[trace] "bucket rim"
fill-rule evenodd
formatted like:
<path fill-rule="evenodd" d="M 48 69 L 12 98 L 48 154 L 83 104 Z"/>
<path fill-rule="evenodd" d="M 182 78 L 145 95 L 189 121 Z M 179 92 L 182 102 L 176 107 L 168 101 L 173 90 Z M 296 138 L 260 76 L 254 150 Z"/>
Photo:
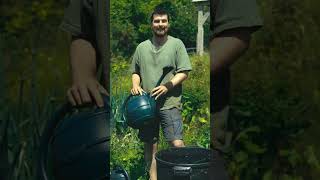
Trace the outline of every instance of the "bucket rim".
<path fill-rule="evenodd" d="M 164 151 L 168 151 L 174 149 L 182 149 L 180 148 L 189 149 L 200 149 L 205 150 L 211 153 L 214 151 L 211 149 L 204 148 L 196 146 L 188 146 L 186 147 L 170 147 L 169 149 L 165 149 L 157 152 L 155 156 L 156 162 L 161 164 L 168 165 L 173 167 L 175 166 L 192 167 L 196 168 L 205 167 L 209 167 L 213 164 L 215 164 L 211 161 L 207 161 L 209 162 L 195 164 L 189 163 L 184 163 L 180 164 L 169 162 L 163 160 L 158 157 L 160 153 L 162 153 Z"/>

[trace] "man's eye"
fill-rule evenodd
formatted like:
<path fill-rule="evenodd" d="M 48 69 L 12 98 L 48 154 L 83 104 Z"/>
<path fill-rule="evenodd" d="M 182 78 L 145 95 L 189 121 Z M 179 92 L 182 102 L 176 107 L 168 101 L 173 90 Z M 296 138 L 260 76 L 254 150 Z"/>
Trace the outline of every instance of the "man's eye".
<path fill-rule="evenodd" d="M 163 23 L 166 23 L 168 21 L 166 20 L 162 20 Z"/>
<path fill-rule="evenodd" d="M 159 23 L 160 21 L 159 20 L 155 20 L 154 23 Z"/>

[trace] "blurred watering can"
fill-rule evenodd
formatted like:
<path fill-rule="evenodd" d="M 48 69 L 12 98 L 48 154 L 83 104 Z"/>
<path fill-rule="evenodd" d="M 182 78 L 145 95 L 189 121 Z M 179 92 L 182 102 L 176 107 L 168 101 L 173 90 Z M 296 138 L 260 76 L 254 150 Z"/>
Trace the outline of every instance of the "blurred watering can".
<path fill-rule="evenodd" d="M 110 137 L 109 125 L 110 119 L 110 112 L 109 97 L 104 95 L 103 94 L 104 104 L 104 108 L 98 108 L 92 105 L 84 107 L 72 107 L 69 103 L 65 104 L 55 113 L 53 118 L 49 121 L 48 121 L 42 136 L 38 161 L 38 179 L 45 180 L 49 180 L 46 170 L 48 154 L 52 154 L 52 163 L 54 179 L 65 180 L 96 180 L 109 179 L 110 173 L 109 167 L 110 155 L 109 156 L 110 149 L 109 145 Z"/>
<path fill-rule="evenodd" d="M 127 172 L 126 172 L 122 167 L 118 166 L 111 172 L 111 176 L 110 179 L 113 180 L 130 180 L 130 179 Z"/>

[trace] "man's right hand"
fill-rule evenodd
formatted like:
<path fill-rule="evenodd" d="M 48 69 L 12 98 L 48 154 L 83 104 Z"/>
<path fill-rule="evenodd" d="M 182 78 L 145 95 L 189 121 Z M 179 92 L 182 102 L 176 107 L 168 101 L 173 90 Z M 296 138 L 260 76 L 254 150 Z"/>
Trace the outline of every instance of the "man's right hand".
<path fill-rule="evenodd" d="M 140 87 L 142 86 L 133 86 L 133 88 L 131 90 L 131 94 L 134 95 L 138 95 L 138 94 L 142 95 L 143 92 L 146 92 Z"/>
<path fill-rule="evenodd" d="M 70 103 L 74 106 L 84 105 L 85 104 L 89 104 L 93 102 L 99 107 L 103 107 L 104 106 L 104 102 L 102 97 L 101 94 L 108 95 L 109 95 L 105 88 L 94 78 L 90 78 L 86 77 L 88 78 L 81 78 L 78 80 L 74 80 L 72 86 L 68 89 L 67 94 L 68 99 Z"/>
<path fill-rule="evenodd" d="M 94 78 L 83 78 L 78 80 L 74 80 L 72 86 L 68 90 L 67 94 L 69 102 L 74 106 L 86 104 L 91 103 L 94 101 L 97 106 L 99 107 L 103 107 L 104 103 L 101 94 L 108 95 L 109 95 L 105 88 Z"/>

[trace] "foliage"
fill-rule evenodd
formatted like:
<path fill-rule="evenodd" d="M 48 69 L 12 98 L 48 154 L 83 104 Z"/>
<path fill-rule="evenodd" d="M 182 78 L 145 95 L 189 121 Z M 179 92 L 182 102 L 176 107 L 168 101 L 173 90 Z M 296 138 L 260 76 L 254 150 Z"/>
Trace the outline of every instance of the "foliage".
<path fill-rule="evenodd" d="M 135 1 L 121 0 L 116 1 L 111 1 L 111 10 L 110 14 L 111 18 L 111 25 L 112 29 L 111 33 L 111 47 L 112 53 L 116 56 L 130 57 L 133 53 L 137 44 L 152 37 L 150 22 L 150 16 L 153 10 L 157 6 L 161 6 L 169 12 L 170 18 L 170 35 L 180 38 L 185 43 L 186 47 L 196 47 L 197 21 L 197 10 L 190 0 L 176 0 L 172 1 L 164 0 L 139 0 Z M 205 27 L 205 39 L 209 39 L 209 24 L 207 20 Z"/>
<path fill-rule="evenodd" d="M 232 77 L 233 81 L 232 88 L 233 95 L 231 120 L 232 124 L 230 128 L 235 129 L 234 142 L 231 147 L 229 157 L 229 169 L 234 179 L 262 179 L 266 180 L 273 179 L 317 179 L 320 171 L 319 166 L 319 146 L 316 142 L 318 138 L 309 133 L 315 133 L 310 129 L 320 126 L 317 122 L 319 115 L 319 98 L 317 94 L 319 90 L 319 80 L 313 77 L 319 75 L 319 53 L 315 44 L 319 42 L 319 27 L 318 14 L 314 14 L 310 7 L 315 1 L 309 1 L 305 4 L 300 1 L 294 0 L 283 2 L 270 0 L 259 2 L 264 16 L 264 27 L 255 34 L 249 52 L 235 65 Z"/>
<path fill-rule="evenodd" d="M 112 168 L 118 165 L 123 167 L 126 170 L 130 172 L 130 176 L 131 178 L 135 177 L 139 177 L 144 174 L 144 168 L 143 163 L 144 165 L 143 152 L 143 147 L 142 143 L 138 141 L 137 133 L 135 130 L 131 129 L 127 129 L 124 133 L 120 134 L 119 132 L 118 134 L 114 132 L 112 135 L 111 146 L 111 160 L 110 164 Z"/>
<path fill-rule="evenodd" d="M 207 53 L 204 57 L 198 56 L 193 56 L 191 62 L 193 70 L 189 73 L 189 77 L 191 77 L 184 83 L 183 98 L 182 97 L 183 105 L 183 112 L 182 112 L 185 117 L 190 120 L 192 119 L 192 115 L 198 114 L 197 111 L 199 109 L 204 109 L 209 106 L 210 101 L 208 99 L 210 96 L 210 80 L 209 73 L 210 75 L 209 66 L 209 58 Z"/>
<path fill-rule="evenodd" d="M 272 173 L 271 179 L 279 178 L 285 174 L 297 178 L 297 177 L 310 178 L 309 174 L 303 173 L 311 168 L 319 168 L 319 162 L 314 155 L 314 148 L 310 145 L 302 145 L 306 147 L 299 147 L 299 138 L 306 128 L 311 123 L 303 117 L 309 107 L 296 97 L 281 96 L 282 93 L 275 89 L 276 94 L 264 95 L 259 94 L 264 91 L 259 88 L 251 89 L 249 87 L 238 93 L 240 94 L 234 101 L 232 118 L 234 122 L 236 131 L 237 132 L 231 153 L 233 155 L 230 164 L 230 171 L 237 177 L 241 179 L 260 179 L 267 173 Z M 308 159 L 314 159 L 310 162 Z M 307 151 L 302 150 L 307 148 Z"/>
<path fill-rule="evenodd" d="M 59 22 L 63 16 L 64 3 L 61 1 L 47 1 L 43 2 L 35 1 L 10 1 L 1 2 L 0 12 L 1 16 L 0 21 L 0 46 L 1 78 L 0 131 L 0 175 L 2 180 L 11 179 L 13 180 L 22 179 L 26 180 L 35 178 L 36 159 L 39 146 L 39 138 L 45 123 L 51 116 L 56 105 L 63 101 L 59 100 L 63 95 L 66 87 L 67 59 L 67 50 L 68 38 L 60 32 L 57 32 Z"/>

